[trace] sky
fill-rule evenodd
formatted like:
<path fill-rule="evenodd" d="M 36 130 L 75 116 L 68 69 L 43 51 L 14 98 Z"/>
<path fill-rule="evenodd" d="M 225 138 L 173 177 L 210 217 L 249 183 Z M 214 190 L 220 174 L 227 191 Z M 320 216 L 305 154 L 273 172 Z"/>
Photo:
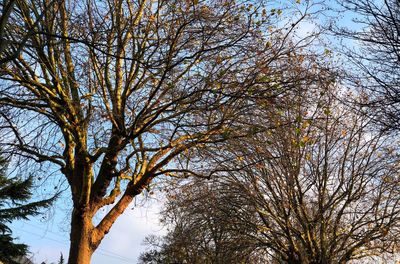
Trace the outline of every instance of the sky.
<path fill-rule="evenodd" d="M 94 254 L 92 258 L 92 264 L 110 264 L 137 263 L 138 257 L 146 248 L 142 243 L 144 238 L 150 234 L 163 235 L 167 230 L 159 224 L 158 217 L 162 202 L 154 200 L 148 200 L 143 206 L 132 209 L 128 209 L 117 219 L 110 232 L 106 235 L 99 248 Z M 29 248 L 34 258 L 34 263 L 39 264 L 44 261 L 48 264 L 58 262 L 61 252 L 67 260 L 69 244 L 69 222 L 66 215 L 68 210 L 55 212 L 55 215 L 46 220 L 41 220 L 42 216 L 36 217 L 32 217 L 27 221 L 17 221 L 13 223 L 12 228 L 14 237 L 20 237 L 19 241 L 29 245 Z"/>

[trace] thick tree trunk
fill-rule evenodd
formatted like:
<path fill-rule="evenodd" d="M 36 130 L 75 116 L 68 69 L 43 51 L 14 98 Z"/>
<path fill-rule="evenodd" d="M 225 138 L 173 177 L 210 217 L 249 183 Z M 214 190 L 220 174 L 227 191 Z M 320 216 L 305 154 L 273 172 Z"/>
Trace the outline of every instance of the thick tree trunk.
<path fill-rule="evenodd" d="M 90 216 L 82 210 L 74 209 L 72 215 L 71 223 L 70 244 L 70 249 L 69 253 L 68 264 L 90 264 L 91 257 L 94 251 L 92 240 L 92 233 L 93 227 Z"/>

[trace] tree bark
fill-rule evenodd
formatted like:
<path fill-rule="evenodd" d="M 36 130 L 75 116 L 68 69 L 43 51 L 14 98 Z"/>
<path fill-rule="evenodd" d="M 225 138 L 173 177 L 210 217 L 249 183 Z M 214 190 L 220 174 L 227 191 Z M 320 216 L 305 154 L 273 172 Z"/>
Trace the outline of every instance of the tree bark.
<path fill-rule="evenodd" d="M 72 213 L 71 225 L 70 242 L 70 249 L 69 253 L 68 264 L 90 264 L 91 258 L 94 251 L 92 240 L 93 227 L 89 213 L 84 210 L 74 209 Z"/>

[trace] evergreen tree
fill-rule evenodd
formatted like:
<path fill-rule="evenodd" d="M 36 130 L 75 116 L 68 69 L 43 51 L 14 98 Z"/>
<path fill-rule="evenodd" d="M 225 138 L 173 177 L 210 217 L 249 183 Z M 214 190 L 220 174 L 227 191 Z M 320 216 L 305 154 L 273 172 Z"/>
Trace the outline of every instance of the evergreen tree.
<path fill-rule="evenodd" d="M 64 258 L 62 253 L 61 252 L 60 258 L 58 264 L 65 264 Z"/>
<path fill-rule="evenodd" d="M 30 178 L 23 180 L 16 178 L 9 178 L 6 176 L 7 160 L 0 155 L 0 262 L 9 263 L 11 264 L 18 263 L 13 260 L 18 257 L 23 256 L 27 253 L 27 245 L 23 244 L 15 243 L 13 238 L 11 229 L 6 225 L 17 219 L 26 219 L 30 216 L 39 214 L 39 210 L 42 208 L 48 207 L 55 198 L 56 197 L 38 202 L 26 203 L 31 198 L 32 194 L 29 189 L 32 187 L 32 179 Z"/>

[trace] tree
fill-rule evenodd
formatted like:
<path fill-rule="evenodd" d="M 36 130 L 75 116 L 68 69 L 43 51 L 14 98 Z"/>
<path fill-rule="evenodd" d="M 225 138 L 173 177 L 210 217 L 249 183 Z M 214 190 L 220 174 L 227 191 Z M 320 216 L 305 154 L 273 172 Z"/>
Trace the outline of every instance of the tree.
<path fill-rule="evenodd" d="M 60 256 L 60 260 L 59 258 L 58 264 L 64 264 L 65 262 L 63 254 L 61 252 Z"/>
<path fill-rule="evenodd" d="M 226 264 L 243 263 L 255 264 L 270 263 L 260 243 L 250 235 L 250 228 L 244 228 L 244 223 L 255 217 L 254 212 L 244 204 L 237 202 L 237 193 L 230 191 L 230 187 L 213 178 L 207 181 L 194 179 L 178 188 L 174 188 L 168 192 L 166 205 L 162 213 L 162 222 L 168 229 L 167 235 L 160 237 L 150 235 L 144 239 L 144 244 L 148 246 L 147 250 L 141 253 L 139 260 L 139 264 L 175 264 L 192 263 L 196 264 L 205 263 L 222 263 Z"/>
<path fill-rule="evenodd" d="M 12 14 L 21 10 L 29 11 L 28 2 L 21 0 L 5 0 L 0 3 L 0 61 L 0 66 L 10 61 L 18 56 L 24 47 L 29 37 L 33 36 L 34 34 L 38 34 L 36 27 L 37 23 L 44 17 L 44 12 L 37 14 L 33 23 L 28 27 L 21 31 L 17 32 L 13 30 L 13 23 L 15 18 Z M 57 1 L 49 1 L 45 4 L 44 8 L 51 8 Z"/>
<path fill-rule="evenodd" d="M 339 102 L 331 95 L 329 90 L 320 90 L 323 96 L 304 100 L 304 95 L 296 96 L 285 105 L 272 115 L 278 117 L 277 121 L 283 125 L 257 140 L 254 145 L 260 147 L 262 142 L 268 142 L 266 147 L 254 151 L 256 156 L 247 161 L 257 165 L 248 168 L 232 182 L 231 188 L 245 194 L 239 203 L 249 205 L 258 216 L 252 223 L 252 234 L 257 234 L 257 238 L 263 242 L 272 258 L 279 263 L 346 263 L 351 260 L 382 254 L 383 252 L 396 253 L 398 246 L 398 229 L 400 217 L 398 187 L 398 150 L 393 145 L 393 139 L 388 135 L 375 131 L 368 118 L 353 111 Z"/>
<path fill-rule="evenodd" d="M 4 81 L 1 92 L 2 118 L 7 124 L 3 129 L 15 136 L 2 145 L 14 154 L 38 164 L 51 164 L 57 167 L 66 179 L 70 187 L 73 205 L 71 217 L 71 244 L 68 263 L 89 263 L 91 256 L 118 217 L 138 194 L 142 193 L 153 179 L 161 175 L 172 175 L 183 170 L 189 175 L 197 175 L 201 173 L 188 167 L 190 163 L 176 163 L 177 158 L 194 149 L 218 144 L 231 137 L 243 136 L 240 120 L 257 96 L 267 94 L 271 98 L 285 92 L 274 88 L 279 81 L 273 77 L 282 70 L 276 67 L 281 56 L 301 47 L 303 42 L 292 45 L 285 45 L 293 28 L 277 29 L 272 22 L 281 15 L 261 10 L 262 2 L 242 1 L 111 1 L 65 1 L 46 9 L 48 1 L 31 0 L 25 9 L 15 12 L 13 30 L 18 31 L 32 27 L 35 16 L 43 12 L 45 17 L 37 22 L 37 34 L 30 36 L 20 55 L 0 70 Z M 92 218 L 105 206 L 112 207 L 96 225 Z M 267 86 L 260 85 L 271 82 L 275 85 Z"/>
<path fill-rule="evenodd" d="M 3 55 L 3 51 L 8 47 L 10 43 L 6 40 L 6 37 L 5 37 L 11 14 L 15 5 L 17 1 L 15 0 L 12 0 L 8 1 L 3 1 L 0 6 L 1 6 L 0 25 L 0 55 L 1 53 L 0 65 L 12 59 L 11 56 L 5 56 Z"/>
<path fill-rule="evenodd" d="M 230 148 L 236 158 L 231 164 L 226 164 L 227 175 L 221 174 L 209 184 L 194 182 L 188 186 L 174 192 L 166 208 L 167 212 L 180 220 L 173 222 L 171 232 L 165 237 L 167 241 L 156 254 L 172 255 L 166 250 L 169 246 L 180 245 L 176 240 L 185 244 L 185 238 L 191 241 L 219 235 L 217 228 L 203 225 L 211 220 L 229 233 L 227 242 L 231 246 L 241 245 L 237 241 L 246 241 L 240 252 L 254 252 L 268 259 L 263 262 L 276 263 L 346 263 L 352 260 L 398 252 L 400 215 L 398 180 L 398 149 L 394 147 L 391 136 L 375 130 L 368 118 L 339 102 L 335 97 L 338 93 L 329 85 L 325 88 L 302 90 L 285 97 L 272 108 L 264 108 L 268 120 L 275 120 L 279 125 L 249 139 L 238 142 Z M 194 242 L 194 251 L 207 257 L 207 251 Z M 189 236 L 179 236 L 180 226 L 188 227 Z M 218 245 L 210 240 L 204 239 L 213 245 Z M 191 246 L 176 247 L 184 249 Z"/>
<path fill-rule="evenodd" d="M 166 236 L 161 238 L 150 235 L 145 239 L 145 243 L 150 247 L 148 251 L 142 253 L 139 260 L 143 264 L 180 263 L 191 263 L 195 264 L 206 263 L 227 263 L 249 263 L 250 258 L 254 261 L 254 251 L 257 247 L 254 240 L 246 239 L 236 227 L 234 217 L 231 219 L 229 215 L 237 213 L 233 208 L 225 205 L 230 204 L 229 199 L 234 199 L 234 195 L 229 193 L 222 189 L 220 185 L 214 187 L 215 182 L 211 180 L 204 182 L 197 180 L 193 180 L 188 184 L 179 188 L 179 190 L 169 192 L 167 202 L 162 213 L 162 223 L 170 228 Z M 248 214 L 240 215 L 245 219 Z"/>
<path fill-rule="evenodd" d="M 6 175 L 7 161 L 2 157 L 0 157 L 0 261 L 6 263 L 15 264 L 20 263 L 15 261 L 18 257 L 26 256 L 28 248 L 25 244 L 16 243 L 13 238 L 11 229 L 6 225 L 16 219 L 28 219 L 29 216 L 33 216 L 39 214 L 40 209 L 48 207 L 54 199 L 42 200 L 44 201 L 27 203 L 27 201 L 31 198 L 32 194 L 30 190 L 32 186 L 32 179 L 21 180 L 16 178 L 8 178 Z"/>
<path fill-rule="evenodd" d="M 364 100 L 360 102 L 366 109 L 370 116 L 375 116 L 375 120 L 382 125 L 386 129 L 398 131 L 400 123 L 399 104 L 399 86 L 400 48 L 399 32 L 400 24 L 400 3 L 396 0 L 386 0 L 382 1 L 364 0 L 359 1 L 347 0 L 340 0 L 339 2 L 349 15 L 355 17 L 352 24 L 352 28 L 340 26 L 334 29 L 334 33 L 341 38 L 346 38 L 354 40 L 352 47 L 348 47 L 344 52 L 351 63 L 349 73 L 350 83 L 363 93 L 368 101 Z"/>

